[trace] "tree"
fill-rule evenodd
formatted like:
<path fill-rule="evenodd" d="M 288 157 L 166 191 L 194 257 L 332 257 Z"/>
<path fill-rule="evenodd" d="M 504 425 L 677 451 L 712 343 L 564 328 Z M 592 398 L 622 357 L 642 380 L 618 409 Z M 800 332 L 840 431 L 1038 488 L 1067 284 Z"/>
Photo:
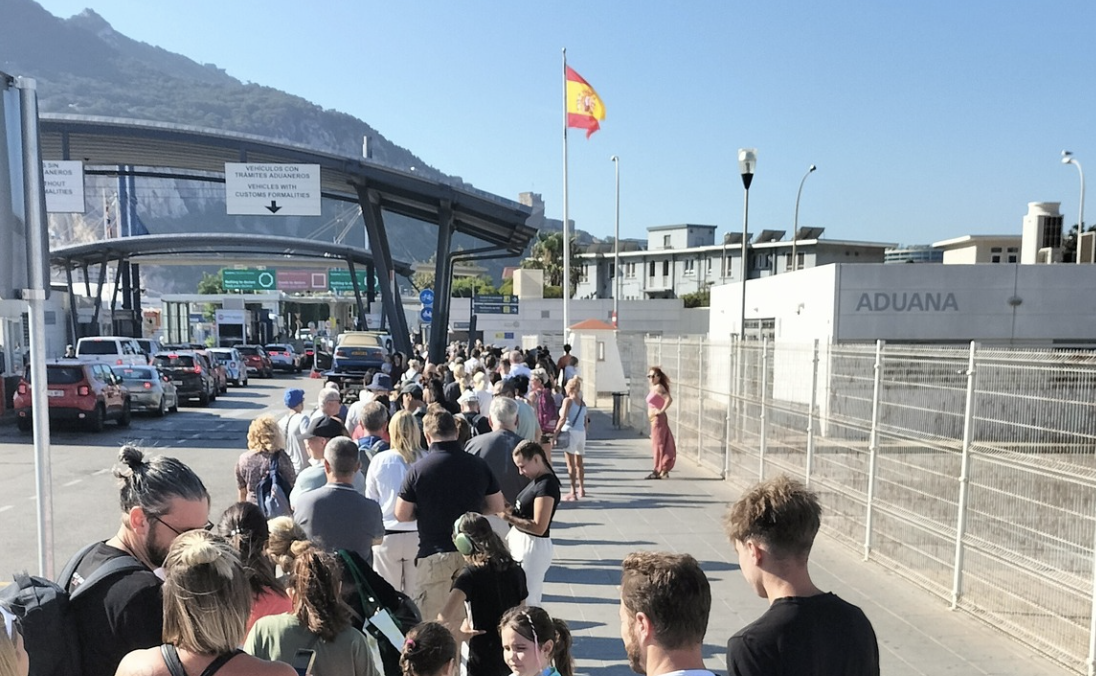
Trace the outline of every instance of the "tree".
<path fill-rule="evenodd" d="M 204 295 L 217 295 L 225 293 L 223 286 L 221 272 L 214 274 L 204 273 L 197 286 L 197 293 Z"/>
<path fill-rule="evenodd" d="M 1066 263 L 1076 262 L 1077 242 L 1077 235 L 1078 227 L 1075 223 L 1063 238 L 1061 246 L 1062 256 L 1062 261 Z M 1091 225 L 1084 232 L 1092 232 L 1096 231 L 1096 225 Z"/>
<path fill-rule="evenodd" d="M 545 275 L 545 287 L 562 287 L 563 281 L 563 232 L 555 232 L 547 234 L 539 232 L 531 250 L 531 255 L 520 263 L 522 268 L 543 270 Z M 576 239 L 572 236 L 570 242 L 570 278 L 571 294 L 573 294 L 582 273 L 583 263 L 579 257 L 581 250 L 577 244 Z"/>
<path fill-rule="evenodd" d="M 473 296 L 473 290 L 476 295 L 493 295 L 499 293 L 490 277 L 485 275 L 477 277 L 462 277 L 454 280 L 451 289 L 451 297 L 469 298 Z"/>
<path fill-rule="evenodd" d="M 684 294 L 681 297 L 685 308 L 689 308 L 710 307 L 710 287 L 706 287 L 696 292 Z"/>

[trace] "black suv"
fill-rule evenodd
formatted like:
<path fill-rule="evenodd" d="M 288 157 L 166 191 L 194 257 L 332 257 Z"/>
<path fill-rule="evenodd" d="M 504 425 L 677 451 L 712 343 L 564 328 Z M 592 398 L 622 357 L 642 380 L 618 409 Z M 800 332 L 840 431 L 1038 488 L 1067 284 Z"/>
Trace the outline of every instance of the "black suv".
<path fill-rule="evenodd" d="M 158 352 L 153 359 L 153 365 L 157 367 L 175 383 L 179 400 L 196 398 L 202 406 L 206 406 L 216 398 L 219 389 L 212 366 L 205 355 L 192 350 Z"/>

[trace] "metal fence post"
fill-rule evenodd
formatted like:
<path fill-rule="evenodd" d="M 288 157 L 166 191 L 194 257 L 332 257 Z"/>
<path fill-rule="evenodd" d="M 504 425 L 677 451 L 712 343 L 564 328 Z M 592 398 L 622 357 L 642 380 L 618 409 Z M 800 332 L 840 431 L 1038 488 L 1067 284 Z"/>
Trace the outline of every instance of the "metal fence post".
<path fill-rule="evenodd" d="M 725 432 L 724 435 L 724 451 L 722 479 L 727 480 L 729 476 L 729 467 L 730 449 L 733 432 L 734 392 L 736 379 L 735 378 L 735 371 L 737 367 L 736 360 L 733 360 L 728 349 L 728 381 Z M 728 348 L 733 344 L 733 337 L 729 337 Z"/>
<path fill-rule="evenodd" d="M 819 340 L 815 339 L 813 343 L 812 372 L 810 399 L 807 420 L 807 432 L 805 479 L 805 484 L 809 487 L 812 473 L 815 448 L 815 410 L 817 403 L 817 393 L 819 358 Z"/>
<path fill-rule="evenodd" d="M 677 361 L 676 372 L 679 384 L 685 383 L 682 371 L 683 338 L 679 335 L 677 341 Z M 675 427 L 674 436 L 675 440 L 681 440 L 681 413 L 685 400 L 684 396 L 682 396 L 682 406 L 675 407 Z M 680 386 L 681 394 L 684 395 L 684 388 Z"/>
<path fill-rule="evenodd" d="M 760 361 L 760 410 L 759 423 L 760 427 L 759 440 L 759 481 L 764 481 L 764 474 L 765 458 L 767 450 L 767 427 L 766 420 L 768 407 L 767 402 L 768 389 L 767 385 L 768 349 L 768 337 L 762 339 L 762 357 Z"/>
<path fill-rule="evenodd" d="M 697 465 L 701 465 L 701 460 L 703 441 L 702 428 L 703 410 L 704 388 L 704 353 L 705 349 L 704 336 L 701 335 L 698 353 L 698 368 L 697 381 L 698 385 L 697 398 Z"/>
<path fill-rule="evenodd" d="M 959 482 L 958 515 L 957 519 L 951 608 L 956 610 L 962 591 L 963 547 L 967 518 L 967 507 L 969 487 L 970 457 L 973 434 L 976 377 L 975 370 L 976 344 L 973 340 L 970 345 L 967 374 L 967 386 L 964 419 L 961 470 Z"/>
<path fill-rule="evenodd" d="M 870 556 L 873 525 L 873 513 L 877 458 L 879 441 L 878 432 L 881 388 L 883 349 L 885 341 L 877 340 L 874 368 L 874 378 L 870 435 L 869 446 L 870 457 L 868 483 L 864 547 L 864 559 L 867 560 Z"/>

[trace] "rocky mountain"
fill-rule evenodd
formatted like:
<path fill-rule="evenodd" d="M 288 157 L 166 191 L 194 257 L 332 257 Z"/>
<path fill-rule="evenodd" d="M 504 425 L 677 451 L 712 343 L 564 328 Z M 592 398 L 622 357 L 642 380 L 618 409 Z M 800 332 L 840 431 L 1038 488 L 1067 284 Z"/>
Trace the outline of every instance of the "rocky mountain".
<path fill-rule="evenodd" d="M 32 0 L 0 0 L 0 71 L 37 79 L 40 111 L 160 121 L 257 135 L 351 156 L 360 156 L 363 137 L 369 136 L 372 160 L 458 186 L 469 187 L 462 179 L 444 174 L 405 148 L 391 142 L 366 122 L 344 113 L 321 108 L 300 97 L 265 86 L 241 82 L 213 64 L 200 64 L 186 57 L 124 36 L 91 9 L 65 20 L 54 16 Z M 365 233 L 356 209 L 346 210 L 348 205 L 326 204 L 321 217 L 281 218 L 237 217 L 225 215 L 223 188 L 193 181 L 142 179 L 137 186 L 137 214 L 153 234 L 180 232 L 255 232 L 333 240 L 362 247 Z M 89 176 L 87 188 L 88 214 L 74 216 L 50 215 L 54 245 L 94 239 L 110 228 L 110 215 L 116 212 L 117 182 Z M 413 262 L 424 261 L 434 254 L 435 226 L 410 219 L 388 216 L 389 236 L 395 257 Z M 192 291 L 201 270 L 178 270 L 161 277 L 164 292 Z M 483 262 L 497 281 L 504 266 L 517 265 L 518 259 Z M 478 246 L 471 238 L 457 238 L 453 245 L 466 249 Z M 559 230 L 560 221 L 544 221 L 544 230 Z M 587 233 L 579 233 L 580 241 L 590 241 Z"/>

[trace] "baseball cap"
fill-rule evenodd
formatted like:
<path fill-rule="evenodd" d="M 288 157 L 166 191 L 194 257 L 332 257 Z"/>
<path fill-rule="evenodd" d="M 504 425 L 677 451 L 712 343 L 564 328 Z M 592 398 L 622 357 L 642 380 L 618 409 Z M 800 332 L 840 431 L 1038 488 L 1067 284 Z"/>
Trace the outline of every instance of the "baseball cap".
<path fill-rule="evenodd" d="M 303 438 L 308 438 L 319 437 L 328 439 L 347 435 L 345 427 L 339 419 L 326 416 L 318 416 L 311 419 Z"/>
<path fill-rule="evenodd" d="M 295 388 L 290 388 L 285 391 L 283 399 L 285 406 L 289 408 L 294 408 L 304 402 L 305 397 L 305 393 L 303 389 Z"/>
<path fill-rule="evenodd" d="M 466 390 L 458 397 L 457 402 L 459 403 L 463 403 L 471 401 L 475 401 L 478 402 L 478 398 L 475 392 L 471 390 Z"/>
<path fill-rule="evenodd" d="M 408 382 L 400 389 L 400 394 L 410 394 L 414 395 L 417 394 L 421 397 L 423 392 L 422 387 L 418 384 L 414 382 Z"/>
<path fill-rule="evenodd" d="M 378 373 L 373 376 L 371 383 L 364 388 L 373 391 L 379 391 L 388 392 L 392 390 L 392 382 L 390 377 L 388 374 Z"/>

